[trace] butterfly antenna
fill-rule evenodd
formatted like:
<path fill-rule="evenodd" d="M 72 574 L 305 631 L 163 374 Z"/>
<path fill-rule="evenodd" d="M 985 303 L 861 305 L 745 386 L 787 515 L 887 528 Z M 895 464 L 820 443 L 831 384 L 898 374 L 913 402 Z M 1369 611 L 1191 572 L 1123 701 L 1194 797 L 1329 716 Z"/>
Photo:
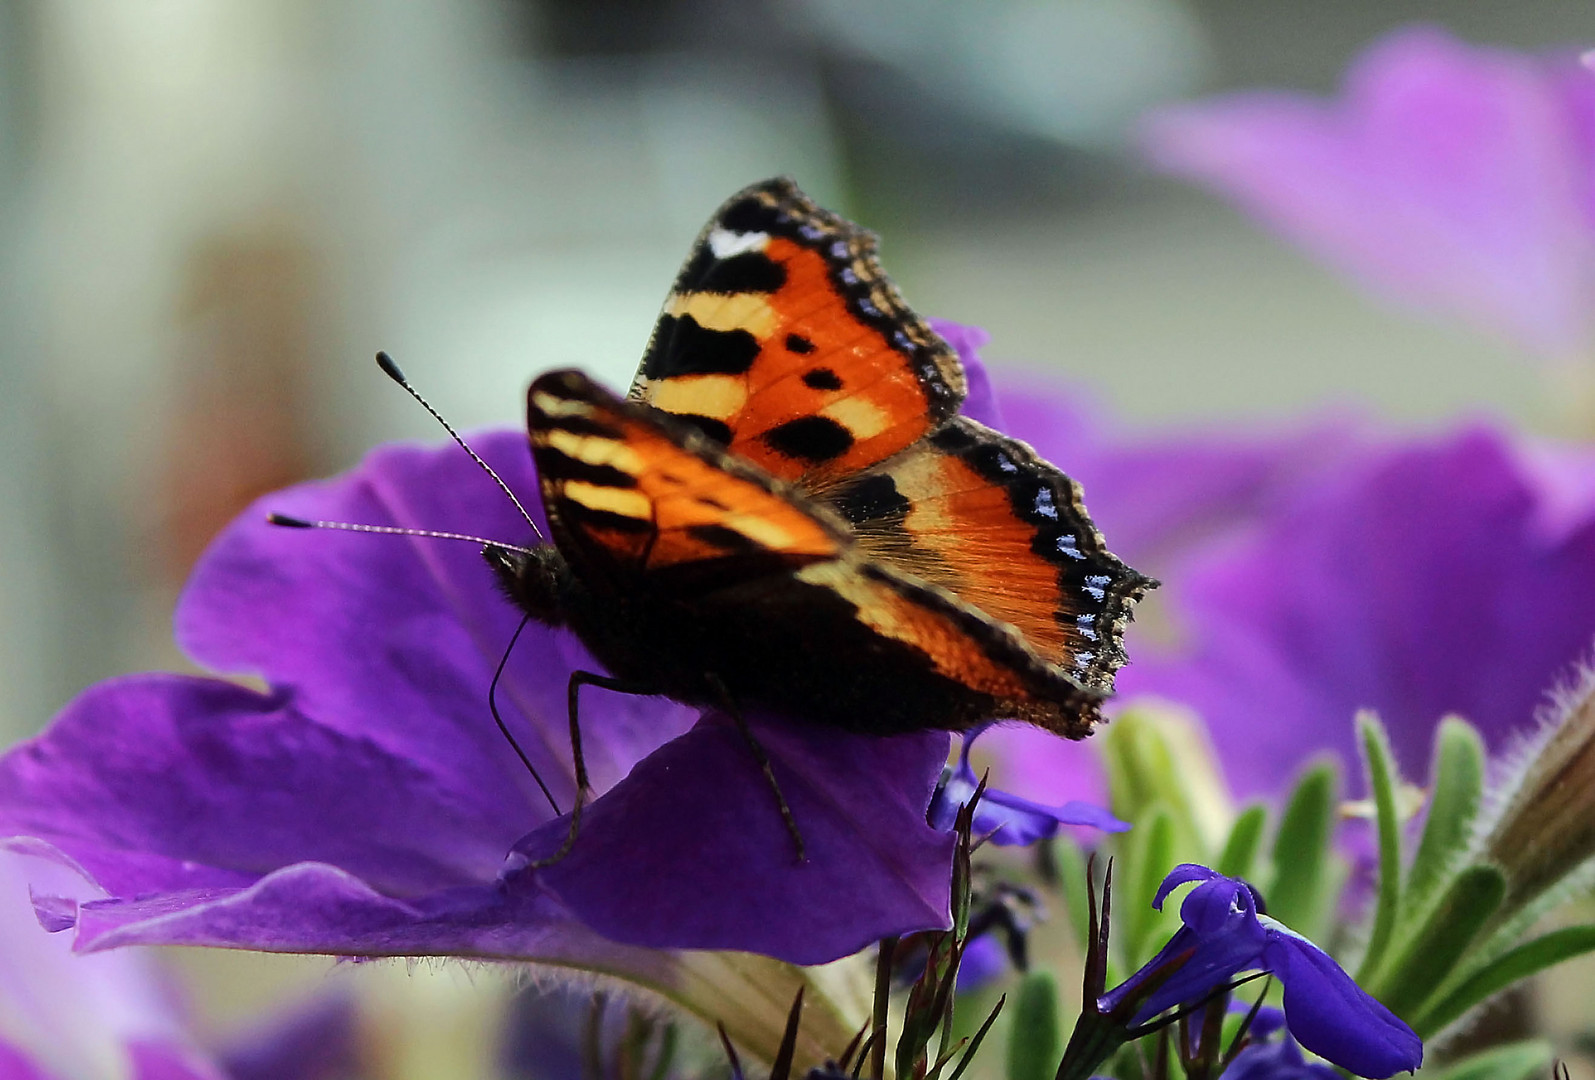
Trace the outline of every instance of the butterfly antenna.
<path fill-rule="evenodd" d="M 401 387 L 435 419 L 482 470 L 488 474 L 516 507 L 540 541 L 544 540 L 543 534 L 528 511 L 501 477 L 479 454 L 473 450 L 450 424 L 408 381 L 402 371 L 385 351 L 379 351 L 376 355 L 376 362 L 384 373 Z"/>
<path fill-rule="evenodd" d="M 531 549 L 472 535 L 430 530 L 342 522 L 302 519 L 274 512 L 267 515 L 268 523 L 282 527 L 306 529 L 330 529 L 366 533 L 409 536 L 466 541 L 480 545 L 518 552 L 527 555 L 534 555 Z"/>
<path fill-rule="evenodd" d="M 491 681 L 488 693 L 488 701 L 491 713 L 501 733 L 511 746 L 546 798 L 557 818 L 562 812 L 547 786 L 502 718 L 496 703 L 496 691 L 512 651 L 530 619 L 529 615 L 522 619 L 506 648 Z"/>

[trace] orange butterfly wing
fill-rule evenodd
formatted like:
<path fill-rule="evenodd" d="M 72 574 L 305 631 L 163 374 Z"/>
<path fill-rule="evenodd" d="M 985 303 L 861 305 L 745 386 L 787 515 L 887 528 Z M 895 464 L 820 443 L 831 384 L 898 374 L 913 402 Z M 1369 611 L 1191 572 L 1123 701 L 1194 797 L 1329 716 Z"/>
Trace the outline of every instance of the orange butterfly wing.
<path fill-rule="evenodd" d="M 712 570 L 720 576 L 792 568 L 837 556 L 848 543 L 844 532 L 798 494 L 708 443 L 693 431 L 667 428 L 653 412 L 621 400 L 576 371 L 559 371 L 539 377 L 528 392 L 529 429 L 545 505 L 564 551 L 612 578 Z"/>
<path fill-rule="evenodd" d="M 954 414 L 965 396 L 965 377 L 955 353 L 908 308 L 878 266 L 873 235 L 816 206 L 785 179 L 750 186 L 723 205 L 698 239 L 669 296 L 630 396 L 693 425 L 715 442 L 799 487 L 846 519 L 861 554 L 1015 629 L 1034 656 L 1089 693 L 1107 694 L 1125 658 L 1121 639 L 1134 602 L 1156 583 L 1132 571 L 1106 549 L 1071 480 L 1020 443 Z"/>
<path fill-rule="evenodd" d="M 756 184 L 728 200 L 699 237 L 668 298 L 629 397 L 692 423 L 713 440 L 781 479 L 806 482 L 854 472 L 903 450 L 956 412 L 967 391 L 958 356 L 905 304 L 876 261 L 874 235 L 816 206 L 787 179 Z"/>
<path fill-rule="evenodd" d="M 947 591 L 990 616 L 1014 627 L 1038 655 L 1090 691 L 1112 693 L 1114 672 L 1126 661 L 1121 638 L 1134 602 L 1157 583 L 1136 573 L 1111 554 L 1085 511 L 1078 485 L 1022 444 L 961 416 L 891 459 L 813 493 L 849 523 L 860 552 Z"/>

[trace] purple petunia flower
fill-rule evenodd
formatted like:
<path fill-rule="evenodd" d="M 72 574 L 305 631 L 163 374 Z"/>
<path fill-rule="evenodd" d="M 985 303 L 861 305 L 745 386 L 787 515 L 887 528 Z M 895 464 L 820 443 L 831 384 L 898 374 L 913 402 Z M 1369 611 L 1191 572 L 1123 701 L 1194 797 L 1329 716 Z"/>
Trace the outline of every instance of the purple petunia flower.
<path fill-rule="evenodd" d="M 1166 877 L 1153 902 L 1158 910 L 1173 890 L 1192 881 L 1198 883 L 1181 904 L 1182 927 L 1150 962 L 1097 1002 L 1102 1014 L 1132 1010 L 1128 1023 L 1133 1027 L 1146 1023 L 1169 1009 L 1200 1002 L 1244 971 L 1270 972 L 1283 985 L 1285 1022 L 1290 1033 L 1306 1048 L 1355 1074 L 1377 1080 L 1417 1068 L 1422 1062 L 1422 1042 L 1409 1027 L 1366 993 L 1321 949 L 1261 912 L 1250 885 L 1195 864 L 1181 864 Z"/>
<path fill-rule="evenodd" d="M 1435 28 L 1400 30 L 1372 47 L 1349 70 L 1340 100 L 1326 104 L 1297 94 L 1254 92 L 1160 110 L 1151 117 L 1144 135 L 1150 157 L 1162 168 L 1214 188 L 1316 255 L 1400 301 L 1447 313 L 1511 337 L 1544 356 L 1563 360 L 1589 350 L 1595 324 L 1595 74 L 1571 55 L 1544 59 L 1464 44 Z"/>
<path fill-rule="evenodd" d="M 1101 807 L 1086 801 L 1072 800 L 1058 806 L 1049 806 L 988 786 L 975 809 L 971 832 L 977 838 L 990 836 L 990 842 L 1000 846 L 1024 846 L 1055 836 L 1060 825 L 1084 826 L 1108 832 L 1126 832 L 1131 826 Z M 956 766 L 947 769 L 932 801 L 928 816 L 931 824 L 938 828 L 950 830 L 960 808 L 975 794 L 979 781 L 968 759 L 974 741 L 992 726 L 988 724 L 964 734 Z"/>
<path fill-rule="evenodd" d="M 1342 463 L 1232 543 L 1195 561 L 1167 587 L 1167 601 L 1187 645 L 1160 657 L 1147 650 L 1120 677 L 1123 694 L 1153 694 L 1189 705 L 1203 716 L 1234 787 L 1244 794 L 1275 792 L 1314 750 L 1335 749 L 1349 766 L 1357 760 L 1351 719 L 1359 709 L 1375 709 L 1388 725 L 1396 758 L 1407 775 L 1422 776 L 1435 724 L 1446 714 L 1457 713 L 1477 725 L 1495 750 L 1529 727 L 1544 696 L 1588 650 L 1595 633 L 1595 496 L 1587 479 L 1595 470 L 1595 450 L 1528 442 L 1480 425 L 1451 436 L 1366 450 Z"/>
<path fill-rule="evenodd" d="M 442 541 L 283 530 L 266 524 L 265 513 L 408 527 L 459 528 L 515 542 L 526 530 L 515 511 L 457 448 L 386 447 L 344 478 L 292 488 L 264 500 L 223 532 L 194 572 L 175 615 L 179 642 L 200 665 L 265 680 L 265 691 L 216 679 L 141 674 L 90 688 L 42 735 L 0 758 L 0 833 L 79 871 L 92 896 L 79 904 L 40 894 L 40 913 L 58 927 L 74 926 L 79 950 L 140 943 L 178 943 L 352 955 L 447 954 L 534 959 L 624 973 L 658 965 L 629 947 L 742 949 L 809 964 L 848 954 L 881 936 L 947 925 L 951 836 L 928 827 L 924 814 L 949 745 L 941 732 L 882 740 L 751 716 L 809 845 L 810 861 L 799 866 L 767 785 L 732 723 L 665 702 L 590 691 L 583 699 L 587 757 L 598 791 L 572 855 L 545 870 L 502 875 L 510 849 L 552 846 L 564 828 L 495 729 L 485 700 L 489 679 L 519 620 L 473 546 Z M 563 697 L 570 670 L 593 665 L 572 640 L 533 624 L 510 656 L 498 700 L 508 722 L 567 810 L 573 794 Z M 477 449 L 517 491 L 536 491 L 524 435 L 502 431 L 477 438 Z"/>

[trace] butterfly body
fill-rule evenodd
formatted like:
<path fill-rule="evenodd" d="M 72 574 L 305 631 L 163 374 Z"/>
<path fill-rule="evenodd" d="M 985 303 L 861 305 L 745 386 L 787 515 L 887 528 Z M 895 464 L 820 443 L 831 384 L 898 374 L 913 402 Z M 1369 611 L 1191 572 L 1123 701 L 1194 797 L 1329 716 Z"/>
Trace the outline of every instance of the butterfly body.
<path fill-rule="evenodd" d="M 1084 510 L 1077 485 L 1022 444 L 956 414 L 967 388 L 958 356 L 906 306 L 875 262 L 873 235 L 815 206 L 788 181 L 775 179 L 749 188 L 726 203 L 700 236 L 669 297 L 628 399 L 620 399 L 575 370 L 545 373 L 528 390 L 528 426 L 552 543 L 525 554 L 491 546 L 485 553 L 507 594 L 534 619 L 571 628 L 616 680 L 694 705 L 764 711 L 868 734 L 965 729 L 990 719 L 1017 718 L 1074 739 L 1088 734 L 1124 656 L 1120 639 L 1134 601 L 1153 584 L 1109 553 Z"/>

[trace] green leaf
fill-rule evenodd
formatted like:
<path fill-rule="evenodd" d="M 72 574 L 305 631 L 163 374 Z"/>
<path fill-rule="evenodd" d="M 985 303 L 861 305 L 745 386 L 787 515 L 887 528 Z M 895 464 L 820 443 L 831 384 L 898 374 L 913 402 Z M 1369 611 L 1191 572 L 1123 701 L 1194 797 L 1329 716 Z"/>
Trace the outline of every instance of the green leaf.
<path fill-rule="evenodd" d="M 962 1057 L 948 1080 L 959 1080 L 967 1069 L 1002 1010 L 1006 1001 L 1006 995 L 1002 995 L 966 1047 Z"/>
<path fill-rule="evenodd" d="M 1128 971 L 1137 970 L 1167 938 L 1168 934 L 1157 934 L 1168 913 L 1160 913 L 1152 908 L 1152 902 L 1163 879 L 1173 867 L 1174 822 L 1169 810 L 1156 805 L 1134 824 L 1115 870 L 1116 887 L 1113 907 L 1114 921 L 1119 931 L 1123 958 Z"/>
<path fill-rule="evenodd" d="M 1551 1044 L 1540 1040 L 1527 1040 L 1500 1046 L 1475 1054 L 1449 1065 L 1433 1076 L 1432 1080 L 1529 1080 L 1547 1075 L 1553 1052 Z"/>
<path fill-rule="evenodd" d="M 1058 992 L 1055 977 L 1046 971 L 1036 971 L 1027 975 L 1020 985 L 1010 1028 L 1007 1052 L 1007 1080 L 1051 1080 L 1062 1052 Z"/>
<path fill-rule="evenodd" d="M 1126 821 L 1136 822 L 1156 806 L 1170 809 L 1176 830 L 1176 848 L 1182 860 L 1207 864 L 1230 815 L 1227 791 L 1201 730 L 1188 720 L 1148 708 L 1133 708 L 1119 715 L 1100 735 L 1099 750 L 1107 776 L 1113 812 Z"/>
<path fill-rule="evenodd" d="M 1410 912 L 1420 908 L 1430 893 L 1443 884 L 1443 879 L 1470 842 L 1474 820 L 1481 804 L 1485 764 L 1485 750 L 1478 732 L 1466 722 L 1454 717 L 1442 720 L 1435 740 L 1431 773 L 1433 789 L 1423 832 L 1408 875 L 1405 908 Z"/>
<path fill-rule="evenodd" d="M 1242 811 L 1235 821 L 1214 869 L 1227 876 L 1253 880 L 1256 872 L 1256 860 L 1267 819 L 1267 808 L 1261 804 L 1252 804 Z"/>
<path fill-rule="evenodd" d="M 1378 893 L 1373 923 L 1366 949 L 1356 977 L 1358 982 L 1363 982 L 1378 969 L 1390 940 L 1400 908 L 1401 879 L 1400 824 L 1396 807 L 1395 788 L 1398 778 L 1384 727 L 1372 712 L 1362 712 L 1356 719 L 1369 790 L 1375 803 L 1379 851 Z"/>
<path fill-rule="evenodd" d="M 1297 784 L 1284 811 L 1272 850 L 1274 873 L 1271 883 L 1264 893 L 1270 914 L 1301 934 L 1310 937 L 1317 935 L 1319 917 L 1326 907 L 1324 893 L 1330 877 L 1327 863 L 1337 784 L 1337 772 L 1334 763 L 1326 761 L 1308 770 Z"/>
<path fill-rule="evenodd" d="M 1083 956 L 1088 946 L 1088 893 L 1089 887 L 1087 857 L 1079 846 L 1070 837 L 1060 834 L 1052 840 L 1053 862 L 1058 875 L 1058 888 L 1063 897 L 1070 928 L 1077 947 Z"/>
<path fill-rule="evenodd" d="M 1482 864 L 1470 866 L 1456 876 L 1438 903 L 1427 914 L 1420 930 L 1406 938 L 1397 959 L 1380 972 L 1380 978 L 1367 988 L 1393 1012 L 1406 1020 L 1414 1016 L 1445 980 L 1479 932 L 1501 904 L 1506 892 L 1506 879 L 1497 867 Z"/>
<path fill-rule="evenodd" d="M 1586 924 L 1553 931 L 1509 951 L 1470 975 L 1440 1001 L 1428 1007 L 1412 1025 L 1420 1036 L 1427 1037 L 1442 1030 L 1470 1009 L 1516 982 L 1571 958 L 1595 951 L 1595 924 Z"/>

